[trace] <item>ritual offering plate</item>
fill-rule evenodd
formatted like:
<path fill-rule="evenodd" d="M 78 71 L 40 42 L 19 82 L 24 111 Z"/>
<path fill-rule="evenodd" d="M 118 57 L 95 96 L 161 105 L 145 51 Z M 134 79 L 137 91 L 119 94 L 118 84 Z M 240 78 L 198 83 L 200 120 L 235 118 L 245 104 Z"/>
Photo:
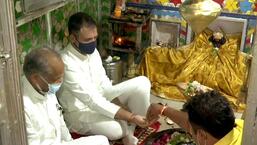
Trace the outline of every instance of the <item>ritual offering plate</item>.
<path fill-rule="evenodd" d="M 186 133 L 185 131 L 180 128 L 175 128 L 173 129 L 163 130 L 163 131 L 155 133 L 151 135 L 147 138 L 145 144 L 143 145 L 196 145 L 196 144 L 192 138 L 190 134 Z"/>
<path fill-rule="evenodd" d="M 177 83 L 177 86 L 181 89 L 183 90 L 183 94 L 186 96 L 191 96 L 191 97 L 198 94 L 213 90 L 213 89 L 203 85 L 196 81 L 191 81 L 193 82 L 183 83 Z"/>

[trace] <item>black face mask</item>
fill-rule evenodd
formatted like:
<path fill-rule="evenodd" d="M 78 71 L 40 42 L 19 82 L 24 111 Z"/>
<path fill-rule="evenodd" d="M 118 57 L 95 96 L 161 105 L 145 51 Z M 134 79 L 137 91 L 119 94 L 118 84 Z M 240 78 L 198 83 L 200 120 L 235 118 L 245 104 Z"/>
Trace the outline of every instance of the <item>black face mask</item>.
<path fill-rule="evenodd" d="M 95 41 L 88 43 L 82 43 L 78 41 L 79 43 L 78 49 L 79 49 L 81 53 L 85 55 L 86 54 L 92 54 L 93 53 L 97 46 L 97 42 Z"/>

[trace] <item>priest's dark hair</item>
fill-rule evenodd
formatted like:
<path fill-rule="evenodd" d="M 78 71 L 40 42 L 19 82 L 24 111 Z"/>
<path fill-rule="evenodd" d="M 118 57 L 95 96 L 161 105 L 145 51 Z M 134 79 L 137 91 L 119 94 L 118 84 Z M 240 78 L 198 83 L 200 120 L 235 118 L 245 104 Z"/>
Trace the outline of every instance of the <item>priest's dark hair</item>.
<path fill-rule="evenodd" d="M 190 124 L 191 124 L 194 131 L 196 134 L 197 129 L 202 129 L 209 133 L 214 137 L 218 139 L 220 139 L 223 137 L 232 130 L 235 125 L 235 117 L 232 109 L 228 100 L 217 91 L 213 90 L 205 93 L 201 93 L 190 98 L 183 106 L 182 112 L 183 111 L 184 111 L 188 113 L 189 119 Z"/>

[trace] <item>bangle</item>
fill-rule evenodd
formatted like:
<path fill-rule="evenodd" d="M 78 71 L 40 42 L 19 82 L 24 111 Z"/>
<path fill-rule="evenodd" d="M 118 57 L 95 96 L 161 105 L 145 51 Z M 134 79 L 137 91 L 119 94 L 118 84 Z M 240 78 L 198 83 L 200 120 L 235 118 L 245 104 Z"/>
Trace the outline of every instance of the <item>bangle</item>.
<path fill-rule="evenodd" d="M 163 115 L 164 112 L 168 106 L 166 104 L 164 105 L 163 106 L 161 110 L 160 115 L 164 116 Z"/>

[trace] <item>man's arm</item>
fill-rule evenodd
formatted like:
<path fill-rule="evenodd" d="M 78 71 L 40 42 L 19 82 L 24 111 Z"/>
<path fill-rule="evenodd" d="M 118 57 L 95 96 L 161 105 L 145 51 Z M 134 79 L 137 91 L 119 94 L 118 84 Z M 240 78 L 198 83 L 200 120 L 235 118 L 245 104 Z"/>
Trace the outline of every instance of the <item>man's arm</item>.
<path fill-rule="evenodd" d="M 64 121 L 63 116 L 60 116 L 61 126 L 61 139 L 62 143 L 63 141 L 67 142 L 68 141 L 72 141 L 72 138 L 68 129 L 65 122 Z"/>
<path fill-rule="evenodd" d="M 96 56 L 92 57 L 96 60 L 93 60 L 97 63 L 95 63 L 98 71 L 96 72 L 99 77 L 101 78 L 102 82 L 101 81 L 101 86 L 105 88 L 107 87 L 107 88 L 111 86 L 112 86 L 112 84 L 109 78 L 106 73 L 106 71 L 103 66 L 101 57 L 98 51 L 96 50 L 94 54 L 92 54 Z"/>
<path fill-rule="evenodd" d="M 188 131 L 189 131 L 188 114 L 185 112 L 177 110 L 171 107 L 168 107 L 168 105 L 165 109 L 164 106 L 156 103 L 152 103 L 148 109 L 147 116 L 147 120 L 151 121 L 154 120 L 158 119 L 162 112 L 162 115 L 167 117 L 171 119 L 173 121 L 178 125 Z"/>
<path fill-rule="evenodd" d="M 25 112 L 26 128 L 27 133 L 28 145 L 40 145 L 40 132 L 39 132 L 36 130 L 35 129 L 33 126 L 33 124 L 28 114 Z"/>

